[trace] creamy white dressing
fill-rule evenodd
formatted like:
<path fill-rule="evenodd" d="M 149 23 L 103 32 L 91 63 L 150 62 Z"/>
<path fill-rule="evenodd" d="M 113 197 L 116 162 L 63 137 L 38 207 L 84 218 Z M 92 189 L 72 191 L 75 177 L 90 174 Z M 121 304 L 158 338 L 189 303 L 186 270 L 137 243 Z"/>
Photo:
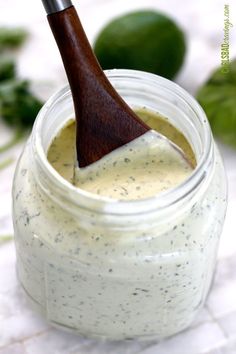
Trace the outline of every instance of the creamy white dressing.
<path fill-rule="evenodd" d="M 147 198 L 177 186 L 182 182 L 191 174 L 193 167 L 190 160 L 180 148 L 162 135 L 152 130 L 140 137 L 120 148 L 105 156 L 100 160 L 85 168 L 73 168 L 76 165 L 74 148 L 75 132 L 75 125 L 73 122 L 64 127 L 55 138 L 48 151 L 48 160 L 52 164 L 59 174 L 78 187 L 92 193 L 111 198 L 123 200 L 129 200 Z M 177 131 L 172 125 L 172 132 Z M 170 131 L 171 127 L 169 124 L 168 128 Z"/>
<path fill-rule="evenodd" d="M 162 137 L 153 131 L 149 131 L 139 138 L 107 155 L 95 163 L 83 169 L 76 169 L 76 174 L 75 185 L 90 192 L 111 198 L 129 200 L 136 199 L 147 198 L 174 187 L 184 181 L 192 173 L 192 167 L 178 147 L 170 143 L 167 139 Z"/>
<path fill-rule="evenodd" d="M 86 204 L 78 187 L 78 205 L 71 197 L 71 189 L 66 190 L 62 196 L 57 183 L 48 177 L 47 169 L 41 169 L 37 163 L 37 156 L 32 155 L 32 145 L 35 141 L 31 138 L 19 161 L 15 176 L 13 192 L 13 210 L 17 260 L 17 270 L 20 281 L 33 303 L 51 323 L 87 336 L 95 336 L 113 339 L 148 338 L 162 338 L 178 332 L 189 325 L 204 302 L 210 287 L 215 266 L 217 246 L 223 223 L 226 205 L 225 175 L 220 157 L 216 149 L 212 159 L 211 172 L 206 171 L 209 180 L 203 194 L 200 186 L 197 190 L 195 198 L 187 200 L 184 208 L 182 203 L 172 206 L 164 217 L 159 215 L 159 209 L 143 214 L 137 214 L 125 207 L 122 215 L 111 215 L 108 209 L 102 207 L 97 210 L 92 203 Z M 132 161 L 125 162 L 127 147 L 110 156 L 118 155 L 118 167 L 114 166 L 112 160 L 105 164 L 110 167 L 107 171 L 96 165 L 91 167 L 91 176 L 97 178 L 96 183 L 85 176 L 83 188 L 98 194 L 98 188 L 102 188 L 102 193 L 107 193 L 106 188 L 109 187 L 108 195 L 125 199 L 127 194 L 121 195 L 123 187 L 128 188 L 128 199 L 141 197 L 175 186 L 191 172 L 188 164 L 177 151 L 167 146 L 165 141 L 161 141 L 154 153 L 144 149 L 137 154 L 138 158 L 132 155 Z M 74 156 L 75 134 L 74 124 L 71 120 L 54 140 L 48 152 L 48 158 L 54 168 L 67 180 L 74 183 Z M 166 136 L 184 151 L 189 161 L 195 166 L 195 159 L 191 149 L 184 136 L 168 123 L 156 117 L 154 122 L 151 115 L 144 112 L 150 126 Z M 120 170 L 119 181 L 115 181 L 119 189 L 114 196 L 113 179 Z M 128 182 L 131 175 L 140 180 Z M 160 162 L 160 153 L 165 162 Z M 159 173 L 163 173 L 163 184 Z M 96 176 L 99 167 L 101 175 Z M 63 135 L 63 147 L 60 142 Z M 144 189 L 137 190 L 138 185 Z"/>

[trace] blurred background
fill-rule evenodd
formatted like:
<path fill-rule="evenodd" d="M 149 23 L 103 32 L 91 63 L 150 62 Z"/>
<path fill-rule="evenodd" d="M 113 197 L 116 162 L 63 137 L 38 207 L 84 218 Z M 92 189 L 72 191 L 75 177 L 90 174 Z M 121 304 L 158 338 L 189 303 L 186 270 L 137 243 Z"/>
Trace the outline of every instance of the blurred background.
<path fill-rule="evenodd" d="M 176 81 L 190 92 L 194 94 L 198 86 L 203 83 L 213 69 L 220 64 L 220 46 L 223 36 L 224 6 L 225 2 L 221 0 L 199 0 L 197 4 L 192 1 L 182 0 L 181 2 L 177 0 L 158 1 L 156 0 L 138 0 L 134 1 L 116 0 L 74 0 L 74 3 L 79 12 L 80 18 L 89 39 L 93 43 L 100 29 L 109 21 L 114 17 L 132 11 L 139 9 L 155 9 L 169 15 L 181 26 L 187 36 L 188 50 L 184 66 Z M 30 37 L 26 44 L 19 54 L 19 74 L 39 81 L 46 80 L 52 80 L 56 88 L 58 88 L 65 83 L 65 77 L 58 51 L 49 28 L 45 19 L 45 14 L 40 0 L 31 1 L 27 0 L 22 3 L 15 0 L 8 0 L 6 4 L 5 0 L 0 0 L 0 25 L 21 26 L 30 30 Z M 236 43 L 235 45 L 236 31 L 234 27 L 231 31 L 231 58 L 236 57 Z M 232 0 L 227 2 L 230 6 L 232 22 L 236 15 L 236 3 Z"/>
<path fill-rule="evenodd" d="M 229 206 L 220 246 L 218 264 L 215 283 L 205 307 L 190 329 L 162 343 L 98 343 L 73 336 L 50 328 L 44 320 L 30 310 L 24 300 L 15 277 L 15 254 L 12 240 L 13 232 L 11 217 L 11 185 L 16 162 L 24 144 L 26 137 L 20 140 L 14 147 L 1 151 L 1 147 L 8 143 L 15 135 L 14 127 L 9 127 L 0 116 L 0 313 L 0 354 L 40 354 L 46 351 L 48 354 L 105 353 L 185 354 L 213 353 L 218 354 L 236 353 L 236 241 L 235 237 L 236 223 L 235 213 L 236 207 L 236 149 L 222 143 L 220 136 L 217 140 L 225 162 L 229 186 Z M 231 0 L 226 3 L 222 0 L 191 0 L 168 0 L 160 2 L 156 0 L 138 0 L 134 1 L 118 0 L 73 0 L 91 44 L 93 44 L 100 30 L 113 18 L 138 9 L 148 9 L 160 11 L 172 18 L 185 34 L 187 43 L 187 49 L 183 65 L 174 80 L 194 96 L 214 70 L 221 65 L 221 45 L 224 35 L 224 5 L 229 4 L 231 22 L 234 26 L 230 29 L 230 59 L 236 58 L 236 2 Z M 23 45 L 13 53 L 17 64 L 17 77 L 30 79 L 32 91 L 42 102 L 67 83 L 59 53 L 47 22 L 45 12 L 40 0 L 25 0 L 24 2 L 16 0 L 0 0 L 0 27 L 23 27 L 29 34 Z M 233 109 L 236 117 L 236 78 L 234 78 L 235 85 L 232 91 L 235 96 L 235 104 Z"/>

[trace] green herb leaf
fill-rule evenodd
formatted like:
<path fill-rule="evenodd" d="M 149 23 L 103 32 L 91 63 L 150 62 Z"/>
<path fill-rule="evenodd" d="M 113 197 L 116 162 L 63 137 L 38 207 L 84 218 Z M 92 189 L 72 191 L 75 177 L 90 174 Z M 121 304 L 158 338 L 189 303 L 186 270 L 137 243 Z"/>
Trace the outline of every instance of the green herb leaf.
<path fill-rule="evenodd" d="M 30 92 L 29 81 L 16 80 L 12 80 L 3 83 L 0 87 L 0 114 L 2 117 L 8 124 L 17 128 L 22 128 L 24 129 L 32 126 L 37 115 L 43 104 L 43 103 Z"/>
<path fill-rule="evenodd" d="M 8 57 L 3 56 L 5 57 L 0 57 L 0 81 L 4 81 L 6 80 L 13 79 L 15 76 L 15 63 L 13 59 Z"/>
<path fill-rule="evenodd" d="M 7 49 L 12 48 L 16 48 L 22 45 L 27 37 L 27 33 L 24 29 L 20 28 L 12 28 L 0 27 L 0 52 Z"/>
<path fill-rule="evenodd" d="M 13 235 L 0 235 L 0 244 L 1 244 L 5 242 L 7 242 L 13 239 Z"/>
<path fill-rule="evenodd" d="M 10 158 L 2 162 L 0 162 L 0 171 L 4 169 L 9 166 L 9 165 L 13 163 L 14 159 Z"/>
<path fill-rule="evenodd" d="M 217 136 L 224 142 L 233 146 L 236 147 L 236 59 L 230 63 L 228 74 L 222 73 L 221 68 L 217 69 L 199 91 L 197 95 L 197 99 L 205 111 L 211 125 L 213 133 Z"/>

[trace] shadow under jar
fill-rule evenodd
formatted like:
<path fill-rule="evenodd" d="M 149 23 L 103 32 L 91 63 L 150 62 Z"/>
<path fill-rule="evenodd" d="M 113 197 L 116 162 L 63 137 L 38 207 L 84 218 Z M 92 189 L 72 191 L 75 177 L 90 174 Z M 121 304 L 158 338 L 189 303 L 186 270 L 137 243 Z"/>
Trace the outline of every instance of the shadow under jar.
<path fill-rule="evenodd" d="M 15 174 L 13 190 L 13 215 L 17 256 L 17 271 L 20 282 L 34 305 L 44 314 L 51 323 L 87 336 L 103 337 L 112 339 L 143 338 L 163 338 L 174 334 L 189 326 L 206 299 L 213 277 L 219 240 L 225 216 L 227 193 L 225 174 L 221 158 L 212 136 L 206 116 L 198 104 L 189 94 L 172 82 L 152 74 L 125 70 L 114 70 L 105 72 L 113 85 L 129 105 L 134 109 L 143 107 L 168 117 L 168 121 L 183 133 L 191 145 L 197 160 L 197 165 L 190 177 L 177 187 L 151 198 L 133 201 L 118 201 L 91 194 L 70 184 L 56 172 L 47 160 L 47 151 L 53 138 L 74 114 L 71 93 L 68 86 L 52 97 L 45 105 L 38 116 L 31 135 L 19 161 Z"/>

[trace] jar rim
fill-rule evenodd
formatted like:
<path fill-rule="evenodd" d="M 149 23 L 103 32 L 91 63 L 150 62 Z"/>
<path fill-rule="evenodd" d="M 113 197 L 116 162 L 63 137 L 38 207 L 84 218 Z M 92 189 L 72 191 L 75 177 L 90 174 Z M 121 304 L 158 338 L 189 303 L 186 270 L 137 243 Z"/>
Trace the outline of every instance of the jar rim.
<path fill-rule="evenodd" d="M 203 132 L 203 138 L 204 150 L 195 168 L 189 177 L 180 184 L 175 187 L 153 196 L 146 198 L 135 200 L 122 200 L 109 198 L 104 196 L 100 196 L 74 186 L 68 181 L 63 178 L 51 165 L 48 160 L 42 144 L 42 136 L 44 120 L 51 108 L 61 97 L 72 94 L 68 85 L 51 96 L 40 111 L 35 121 L 32 133 L 32 138 L 33 152 L 42 171 L 46 173 L 48 179 L 55 184 L 57 191 L 63 195 L 63 199 L 72 202 L 79 207 L 83 207 L 92 211 L 100 213 L 106 212 L 106 213 L 122 215 L 143 213 L 166 208 L 181 201 L 195 191 L 205 178 L 206 174 L 206 168 L 209 164 L 212 154 L 212 136 L 210 127 L 205 113 L 196 100 L 186 91 L 177 84 L 169 80 L 154 74 L 133 70 L 118 69 L 106 70 L 105 73 L 109 80 L 118 79 L 142 80 L 151 85 L 156 85 L 160 86 L 164 89 L 173 90 L 194 112 L 199 118 Z"/>

